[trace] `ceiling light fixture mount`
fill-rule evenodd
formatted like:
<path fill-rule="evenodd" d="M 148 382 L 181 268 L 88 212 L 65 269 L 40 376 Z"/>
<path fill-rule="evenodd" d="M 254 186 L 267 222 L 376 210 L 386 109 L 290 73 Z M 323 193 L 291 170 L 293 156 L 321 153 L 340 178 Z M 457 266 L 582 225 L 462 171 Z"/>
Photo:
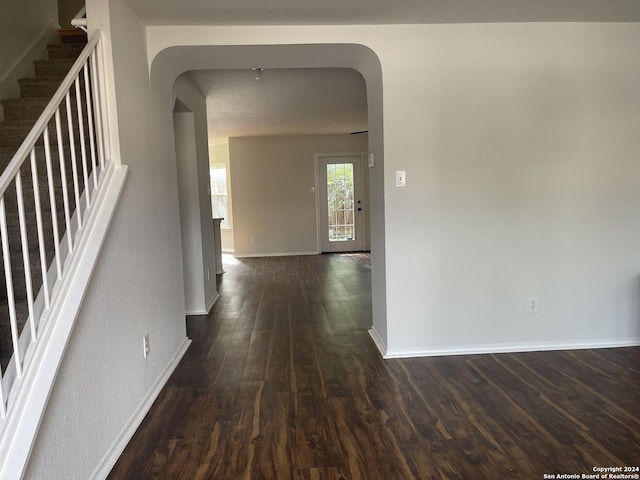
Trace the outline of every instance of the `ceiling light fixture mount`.
<path fill-rule="evenodd" d="M 257 80 L 261 80 L 262 74 L 264 70 L 264 68 L 260 67 L 254 67 L 250 69 L 255 73 L 256 77 L 254 78 Z"/>

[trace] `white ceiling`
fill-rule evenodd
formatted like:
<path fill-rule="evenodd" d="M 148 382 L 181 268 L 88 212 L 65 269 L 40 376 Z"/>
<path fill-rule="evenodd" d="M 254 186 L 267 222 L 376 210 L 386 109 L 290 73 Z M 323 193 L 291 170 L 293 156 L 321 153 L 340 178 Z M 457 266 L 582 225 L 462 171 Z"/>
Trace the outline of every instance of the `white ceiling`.
<path fill-rule="evenodd" d="M 636 0 L 179 0 L 128 0 L 131 7 L 146 25 L 237 25 L 338 24 L 393 24 L 554 21 L 640 21 L 640 1 Z"/>
<path fill-rule="evenodd" d="M 209 137 L 214 144 L 227 137 L 246 136 L 320 134 L 348 133 L 367 130 L 367 104 L 365 83 L 361 75 L 354 70 L 341 68 L 325 68 L 321 69 L 267 69 L 262 72 L 260 80 L 256 80 L 256 73 L 250 70 L 215 70 L 188 72 L 187 76 L 194 82 L 207 98 Z"/>
<path fill-rule="evenodd" d="M 640 21 L 640 0 L 309 0 L 128 0 L 134 11 L 146 25 L 204 25 L 381 24 L 502 22 L 555 21 Z M 289 69 L 264 71 L 262 80 L 256 81 L 250 70 L 193 72 L 188 74 L 208 98 L 210 139 L 217 143 L 228 136 L 242 136 L 315 133 L 343 133 L 366 130 L 366 92 L 361 77 L 353 71 L 337 69 Z"/>

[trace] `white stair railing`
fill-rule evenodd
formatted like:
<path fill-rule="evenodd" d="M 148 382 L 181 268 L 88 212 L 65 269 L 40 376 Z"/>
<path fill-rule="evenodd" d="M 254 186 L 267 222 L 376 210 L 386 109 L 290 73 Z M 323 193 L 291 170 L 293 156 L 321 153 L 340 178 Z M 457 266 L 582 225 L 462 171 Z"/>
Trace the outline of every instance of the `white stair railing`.
<path fill-rule="evenodd" d="M 42 346 L 41 331 L 48 326 L 50 312 L 58 299 L 60 286 L 71 273 L 69 268 L 95 202 L 101 194 L 106 174 L 114 166 L 105 151 L 106 134 L 103 126 L 108 125 L 104 103 L 101 33 L 98 29 L 92 36 L 46 108 L 0 177 L 0 236 L 2 251 L 0 271 L 5 277 L 0 288 L 0 308 L 4 308 L 9 318 L 12 349 L 10 359 L 4 370 L 0 369 L 0 441 L 5 433 L 21 388 L 25 388 L 24 376 L 28 375 L 31 361 Z M 9 357 L 8 352 L 0 352 L 0 356 Z"/>
<path fill-rule="evenodd" d="M 71 25 L 74 27 L 79 28 L 86 32 L 88 31 L 87 28 L 86 10 L 86 6 L 83 6 L 81 9 L 71 21 Z"/>

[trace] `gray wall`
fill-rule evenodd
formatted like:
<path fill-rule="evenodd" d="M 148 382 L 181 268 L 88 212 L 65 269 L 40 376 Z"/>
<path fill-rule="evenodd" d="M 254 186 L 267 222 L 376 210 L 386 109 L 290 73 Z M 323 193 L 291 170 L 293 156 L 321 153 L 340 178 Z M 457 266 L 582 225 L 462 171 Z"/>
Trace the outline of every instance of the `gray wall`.
<path fill-rule="evenodd" d="M 59 23 L 61 27 L 65 28 L 69 28 L 71 25 L 71 21 L 80 10 L 85 4 L 85 0 L 58 0 Z"/>
<path fill-rule="evenodd" d="M 229 138 L 229 143 L 234 223 L 234 252 L 236 256 L 285 255 L 319 253 L 316 207 L 316 176 L 315 153 L 365 153 L 368 148 L 366 135 L 329 135 L 307 136 L 298 136 Z M 255 236 L 257 241 L 252 243 L 251 238 Z"/>
<path fill-rule="evenodd" d="M 34 76 L 33 60 L 47 58 L 46 45 L 57 41 L 56 29 L 58 25 L 58 10 L 56 1 L 48 0 L 26 0 L 18 2 L 8 1 L 2 1 L 0 19 L 0 99 L 19 97 L 18 78 Z M 2 107 L 0 107 L 0 121 L 4 118 Z"/>
<path fill-rule="evenodd" d="M 187 112 L 174 113 L 174 125 L 177 175 L 179 192 L 182 251 L 185 287 L 185 303 L 187 315 L 207 314 L 217 296 L 215 259 L 210 197 L 208 193 L 209 187 L 209 156 L 207 130 L 206 101 L 201 92 L 185 77 L 180 77 L 176 82 L 174 93 L 180 104 L 186 107 Z"/>

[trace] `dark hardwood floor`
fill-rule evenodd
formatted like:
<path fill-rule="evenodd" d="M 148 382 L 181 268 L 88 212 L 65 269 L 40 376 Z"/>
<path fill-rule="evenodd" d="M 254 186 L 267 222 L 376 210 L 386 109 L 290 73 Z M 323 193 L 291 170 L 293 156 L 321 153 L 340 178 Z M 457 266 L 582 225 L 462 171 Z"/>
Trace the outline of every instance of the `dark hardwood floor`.
<path fill-rule="evenodd" d="M 546 474 L 593 474 L 593 468 L 640 465 L 640 348 L 382 360 L 367 332 L 371 323 L 369 255 L 357 254 L 233 260 L 220 282 L 221 297 L 208 317 L 187 319 L 188 334 L 193 343 L 109 477 L 113 479 L 276 479 L 280 480 L 539 479 Z"/>

